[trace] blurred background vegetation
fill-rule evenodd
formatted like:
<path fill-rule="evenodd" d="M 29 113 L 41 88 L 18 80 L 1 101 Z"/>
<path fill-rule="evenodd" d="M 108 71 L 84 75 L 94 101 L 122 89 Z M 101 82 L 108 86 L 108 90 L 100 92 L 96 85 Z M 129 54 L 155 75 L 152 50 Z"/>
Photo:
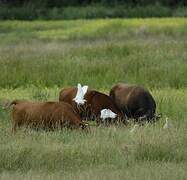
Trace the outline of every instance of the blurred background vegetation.
<path fill-rule="evenodd" d="M 187 0 L 0 0 L 0 20 L 7 19 L 29 20 L 40 19 L 81 19 L 103 18 L 136 17 L 187 17 Z"/>

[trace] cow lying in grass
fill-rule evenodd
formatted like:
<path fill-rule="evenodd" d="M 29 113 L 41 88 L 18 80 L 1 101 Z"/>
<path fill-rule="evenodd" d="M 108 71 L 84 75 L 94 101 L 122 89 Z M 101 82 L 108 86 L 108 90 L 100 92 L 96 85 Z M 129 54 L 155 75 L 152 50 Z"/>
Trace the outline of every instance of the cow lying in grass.
<path fill-rule="evenodd" d="M 12 123 L 13 127 L 12 129 L 13 133 L 15 133 L 18 127 L 24 126 L 38 129 L 53 130 L 57 128 L 61 128 L 65 127 L 70 128 L 77 128 L 81 127 L 83 129 L 87 126 L 82 122 L 80 117 L 73 109 L 69 104 L 62 102 L 31 102 L 20 100 L 13 100 L 6 108 L 13 106 L 12 115 Z"/>
<path fill-rule="evenodd" d="M 96 119 L 97 124 L 100 124 L 101 122 L 101 111 L 104 109 L 108 109 L 110 110 L 118 116 L 115 117 L 121 120 L 122 115 L 121 113 L 113 101 L 108 95 L 101 93 L 97 91 L 88 89 L 84 95 L 84 99 L 79 98 L 77 96 L 78 90 L 79 89 L 75 87 L 72 87 L 68 88 L 62 89 L 59 95 L 59 101 L 63 101 L 68 103 L 72 105 L 72 106 L 79 115 L 84 119 L 91 120 Z M 80 105 L 79 103 L 80 101 Z"/>
<path fill-rule="evenodd" d="M 134 85 L 131 85 L 119 83 L 112 88 L 110 92 L 110 96 L 116 104 L 119 109 L 129 118 L 133 118 L 140 121 L 145 120 L 146 120 L 150 121 L 155 119 L 156 104 L 155 101 L 149 91 L 145 89 L 142 87 Z"/>

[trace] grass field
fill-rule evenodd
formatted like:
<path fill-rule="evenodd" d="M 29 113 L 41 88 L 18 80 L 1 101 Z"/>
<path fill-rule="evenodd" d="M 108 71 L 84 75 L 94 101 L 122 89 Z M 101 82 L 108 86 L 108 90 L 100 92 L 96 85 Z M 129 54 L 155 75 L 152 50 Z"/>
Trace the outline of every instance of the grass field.
<path fill-rule="evenodd" d="M 58 100 L 58 93 L 62 87 L 71 86 L 76 86 L 78 82 L 88 85 L 103 92 L 108 93 L 111 87 L 118 82 L 132 83 L 141 85 L 149 89 L 155 98 L 158 106 L 157 112 L 164 114 L 158 123 L 137 128 L 135 132 L 131 133 L 132 126 L 124 127 L 108 127 L 93 128 L 90 134 L 78 131 L 73 131 L 39 132 L 22 129 L 15 135 L 10 134 L 10 111 L 5 111 L 0 108 L 0 179 L 115 179 L 162 179 L 187 179 L 187 173 L 187 45 L 187 18 L 152 18 L 148 19 L 126 19 L 54 21 L 0 21 L 0 100 L 17 98 L 35 100 Z M 170 119 L 172 127 L 166 130 L 162 129 L 166 116 Z"/>

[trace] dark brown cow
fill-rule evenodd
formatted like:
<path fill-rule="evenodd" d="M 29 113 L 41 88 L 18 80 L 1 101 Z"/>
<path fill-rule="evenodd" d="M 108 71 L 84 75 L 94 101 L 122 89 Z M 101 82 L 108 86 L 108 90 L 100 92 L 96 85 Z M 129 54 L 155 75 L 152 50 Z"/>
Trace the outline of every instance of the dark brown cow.
<path fill-rule="evenodd" d="M 86 101 L 84 105 L 79 107 L 73 99 L 76 95 L 77 91 L 77 88 L 76 87 L 72 87 L 70 88 L 66 88 L 61 91 L 59 95 L 59 101 L 63 101 L 68 103 L 72 105 L 76 112 L 78 112 L 81 116 L 82 118 L 90 120 L 96 119 L 98 124 L 99 122 L 100 124 L 100 114 L 102 109 L 109 109 L 118 115 L 117 117 L 120 118 L 123 116 L 113 101 L 108 95 L 101 93 L 97 91 L 88 89 L 84 97 L 84 98 Z"/>
<path fill-rule="evenodd" d="M 82 122 L 80 117 L 73 109 L 68 103 L 62 102 L 31 102 L 19 100 L 14 100 L 14 101 L 10 103 L 9 108 L 12 104 L 13 106 L 12 116 L 13 132 L 15 132 L 17 128 L 18 127 L 25 126 L 27 127 L 40 128 L 48 130 L 53 130 L 56 128 L 61 128 L 65 127 L 70 128 L 76 128 L 80 127 L 84 128 L 85 124 Z"/>
<path fill-rule="evenodd" d="M 143 119 L 141 120 L 145 119 L 150 120 L 154 118 L 156 109 L 156 105 L 155 101 L 149 91 L 140 86 L 124 84 L 123 83 L 119 83 L 112 88 L 110 92 L 110 96 L 115 102 L 119 109 L 129 118 L 134 118 L 138 120 Z"/>

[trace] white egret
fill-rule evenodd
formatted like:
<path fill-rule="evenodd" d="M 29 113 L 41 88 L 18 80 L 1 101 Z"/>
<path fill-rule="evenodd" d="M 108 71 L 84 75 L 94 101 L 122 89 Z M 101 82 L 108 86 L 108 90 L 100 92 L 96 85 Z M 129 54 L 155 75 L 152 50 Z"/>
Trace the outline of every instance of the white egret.
<path fill-rule="evenodd" d="M 172 125 L 170 121 L 169 123 L 169 119 L 170 118 L 166 117 L 165 123 L 163 127 L 163 129 L 168 129 L 172 127 Z"/>
<path fill-rule="evenodd" d="M 89 86 L 84 86 L 82 87 L 80 83 L 77 85 L 77 93 L 74 99 L 73 99 L 79 106 L 80 104 L 83 105 L 86 101 L 84 98 L 84 97 L 87 91 L 88 87 Z"/>
<path fill-rule="evenodd" d="M 100 118 L 104 120 L 108 118 L 112 118 L 112 119 L 116 118 L 117 114 L 113 112 L 109 109 L 102 109 L 101 112 Z"/>

